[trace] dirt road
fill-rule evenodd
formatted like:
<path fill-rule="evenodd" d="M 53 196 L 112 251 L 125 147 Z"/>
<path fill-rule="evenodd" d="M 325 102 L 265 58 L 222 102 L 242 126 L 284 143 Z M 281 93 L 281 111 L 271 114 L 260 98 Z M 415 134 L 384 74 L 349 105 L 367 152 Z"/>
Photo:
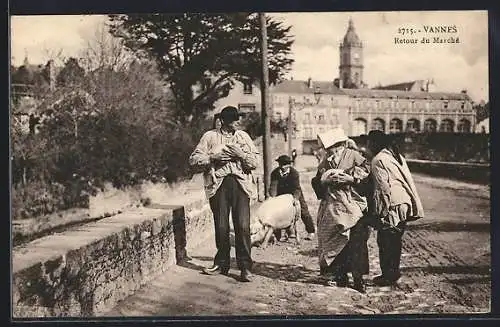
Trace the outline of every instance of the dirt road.
<path fill-rule="evenodd" d="M 110 311 L 106 316 L 259 315 L 311 315 L 421 313 L 451 313 L 488 312 L 490 304 L 490 208 L 488 187 L 415 175 L 416 183 L 426 211 L 426 218 L 411 225 L 405 235 L 402 262 L 402 278 L 398 287 L 378 287 L 368 283 L 367 293 L 363 295 L 351 289 L 323 286 L 320 280 L 316 246 L 317 240 L 305 241 L 299 246 L 289 243 L 280 243 L 263 250 L 255 247 L 252 253 L 255 263 L 253 271 L 255 276 L 253 283 L 242 283 L 237 281 L 238 271 L 233 260 L 229 277 L 200 275 L 201 268 L 210 265 L 215 251 L 213 236 L 209 236 L 203 246 L 188 250 L 194 260 L 185 267 L 176 266 L 132 296 L 123 301 Z M 375 235 L 372 230 L 369 242 L 370 252 L 370 275 L 366 276 L 367 280 L 380 273 Z M 318 204 L 309 185 L 311 173 L 302 172 L 302 184 L 312 215 L 316 213 Z M 299 232 L 305 234 L 303 225 L 299 223 Z"/>

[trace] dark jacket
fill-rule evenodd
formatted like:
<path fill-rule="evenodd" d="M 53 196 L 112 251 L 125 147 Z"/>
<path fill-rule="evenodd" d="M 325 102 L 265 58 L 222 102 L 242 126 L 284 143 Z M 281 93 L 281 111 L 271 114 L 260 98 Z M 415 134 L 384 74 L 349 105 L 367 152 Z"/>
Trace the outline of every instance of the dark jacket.
<path fill-rule="evenodd" d="M 289 174 L 285 176 L 281 176 L 279 168 L 274 169 L 271 173 L 271 177 L 270 196 L 278 196 L 284 194 L 293 194 L 294 198 L 298 199 L 302 196 L 302 190 L 300 184 L 299 172 L 291 166 Z"/>

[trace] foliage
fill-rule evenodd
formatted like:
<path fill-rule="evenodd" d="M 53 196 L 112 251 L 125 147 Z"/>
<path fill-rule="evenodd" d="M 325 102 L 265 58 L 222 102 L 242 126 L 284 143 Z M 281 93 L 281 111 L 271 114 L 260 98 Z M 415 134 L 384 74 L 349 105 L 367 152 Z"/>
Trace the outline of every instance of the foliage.
<path fill-rule="evenodd" d="M 262 125 L 261 115 L 257 112 L 253 111 L 255 112 L 250 112 L 248 113 L 242 118 L 241 123 L 242 129 L 243 129 L 249 134 L 252 139 L 254 139 L 260 136 L 263 134 Z"/>
<path fill-rule="evenodd" d="M 71 57 L 67 61 L 62 69 L 58 74 L 56 78 L 56 82 L 58 87 L 71 85 L 76 84 L 80 84 L 85 76 L 85 72 L 83 68 L 79 64 L 76 58 Z"/>
<path fill-rule="evenodd" d="M 490 115 L 490 106 L 489 102 L 485 104 L 479 104 L 474 107 L 474 108 L 476 111 L 476 121 L 479 122 L 489 117 Z"/>
<path fill-rule="evenodd" d="M 207 111 L 213 109 L 213 103 L 228 93 L 234 80 L 247 81 L 259 80 L 261 73 L 260 39 L 259 18 L 257 14 L 244 13 L 228 14 L 186 13 L 182 14 L 153 14 L 111 15 L 111 33 L 123 40 L 127 48 L 154 59 L 164 79 L 170 86 L 175 102 L 175 119 L 182 123 L 195 122 Z M 289 56 L 293 41 L 289 33 L 290 28 L 268 17 L 267 21 L 269 52 L 269 73 L 271 84 L 281 80 L 293 61 Z"/>
<path fill-rule="evenodd" d="M 435 133 L 422 133 L 414 134 L 410 133 L 390 134 L 390 137 L 399 145 L 402 152 L 407 158 L 423 160 L 458 162 L 489 162 L 489 140 L 488 135 L 481 134 L 445 133 L 440 131 Z M 359 146 L 365 146 L 366 141 L 359 137 L 353 137 Z"/>
<path fill-rule="evenodd" d="M 276 133 L 283 134 L 288 133 L 288 117 L 284 118 L 286 119 L 279 118 L 281 119 L 272 119 L 271 122 L 271 131 L 272 133 Z M 296 122 L 292 120 L 292 130 L 294 131 L 298 130 L 296 128 Z"/>
<path fill-rule="evenodd" d="M 58 183 L 49 183 L 39 180 L 35 180 L 25 185 L 16 184 L 12 188 L 12 205 L 11 207 L 13 219 L 24 219 L 52 213 L 61 210 L 78 207 L 87 207 L 89 199 L 87 192 L 81 190 L 82 184 L 77 183 L 66 185 Z"/>
<path fill-rule="evenodd" d="M 204 131 L 208 129 L 212 122 L 200 120 L 197 129 L 177 124 L 173 118 L 172 97 L 162 80 L 155 64 L 138 58 L 125 58 L 124 53 L 109 45 L 92 42 L 93 49 L 87 50 L 94 55 L 78 61 L 68 60 L 58 76 L 60 84 L 55 90 L 46 89 L 33 95 L 39 100 L 37 111 L 42 114 L 37 133 L 24 133 L 17 124 L 12 124 L 12 163 L 13 177 L 12 198 L 14 219 L 33 217 L 68 208 L 88 205 L 88 197 L 103 187 L 105 182 L 110 182 L 117 188 L 138 184 L 145 180 L 175 182 L 192 174 L 187 163 L 188 157 Z M 80 73 L 84 66 L 84 75 Z"/>

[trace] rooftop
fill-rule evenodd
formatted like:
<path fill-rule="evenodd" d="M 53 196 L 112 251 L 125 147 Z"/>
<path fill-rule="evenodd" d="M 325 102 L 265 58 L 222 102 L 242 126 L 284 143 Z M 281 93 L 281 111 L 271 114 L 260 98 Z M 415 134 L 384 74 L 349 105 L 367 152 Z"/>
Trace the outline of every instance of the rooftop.
<path fill-rule="evenodd" d="M 421 92 L 387 89 L 389 90 L 381 89 L 342 89 L 342 91 L 352 97 L 367 98 L 387 98 L 410 99 L 417 99 L 440 100 L 453 100 L 470 101 L 471 99 L 468 94 L 464 93 L 438 92 Z"/>
<path fill-rule="evenodd" d="M 373 89 L 378 90 L 399 90 L 403 91 L 410 90 L 414 87 L 417 82 L 418 81 L 411 81 L 409 82 L 405 82 L 396 84 L 392 84 L 384 86 L 378 86 L 373 88 Z"/>
<path fill-rule="evenodd" d="M 471 101 L 471 99 L 468 94 L 464 93 L 442 92 L 407 91 L 404 89 L 391 88 L 387 89 L 383 88 L 370 89 L 366 88 L 356 89 L 338 88 L 330 81 L 311 81 L 311 87 L 309 87 L 309 81 L 293 80 L 285 80 L 275 86 L 271 87 L 271 92 L 276 93 L 299 94 L 313 94 L 318 91 L 323 94 L 338 95 L 347 95 L 356 98 L 386 98 L 409 99 L 447 100 Z M 396 85 L 404 85 L 416 82 L 409 82 L 407 83 L 393 84 Z"/>
<path fill-rule="evenodd" d="M 333 84 L 333 81 L 311 81 L 311 87 L 309 87 L 309 81 L 291 80 L 285 80 L 275 86 L 271 87 L 271 91 L 275 93 L 291 93 L 308 94 L 312 94 L 318 91 L 323 94 L 344 95 L 342 91 Z"/>

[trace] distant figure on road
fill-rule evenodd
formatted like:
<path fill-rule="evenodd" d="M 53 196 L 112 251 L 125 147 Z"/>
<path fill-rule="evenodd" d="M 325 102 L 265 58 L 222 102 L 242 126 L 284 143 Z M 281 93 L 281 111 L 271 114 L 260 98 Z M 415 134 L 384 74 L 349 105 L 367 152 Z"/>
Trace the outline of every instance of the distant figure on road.
<path fill-rule="evenodd" d="M 354 288 L 360 292 L 365 293 L 365 287 L 363 275 L 369 273 L 368 252 L 367 242 L 369 235 L 369 230 L 365 219 L 368 205 L 366 198 L 360 194 L 360 188 L 369 177 L 369 162 L 357 151 L 347 147 L 348 138 L 340 127 L 328 132 L 318 135 L 319 143 L 327 153 L 319 164 L 316 176 L 312 180 L 312 185 L 317 197 L 321 200 L 317 219 L 320 274 L 326 277 L 333 275 L 334 280 L 328 280 L 328 284 L 335 282 L 338 287 L 346 287 L 348 283 L 348 272 L 352 273 Z"/>
<path fill-rule="evenodd" d="M 295 167 L 295 165 L 297 156 L 297 152 L 296 149 L 293 149 L 291 155 L 292 153 L 292 162 Z"/>
<path fill-rule="evenodd" d="M 282 155 L 275 160 L 279 163 L 279 167 L 275 169 L 271 172 L 271 176 L 270 195 L 273 197 L 285 194 L 292 194 L 295 200 L 300 202 L 301 212 L 301 218 L 306 228 L 308 235 L 306 238 L 310 240 L 314 238 L 315 228 L 313 220 L 309 212 L 300 184 L 300 180 L 298 171 L 292 167 L 292 159 L 287 155 Z M 281 238 L 281 230 L 275 230 L 275 235 L 278 242 Z M 296 237 L 296 235 L 290 235 L 290 231 L 287 230 L 289 237 Z"/>
<path fill-rule="evenodd" d="M 387 136 L 383 132 L 374 130 L 368 134 L 368 146 L 374 157 L 371 162 L 371 170 L 374 185 L 373 196 L 373 212 L 378 224 L 377 241 L 379 249 L 380 264 L 382 275 L 374 277 L 375 285 L 384 286 L 395 284 L 400 277 L 400 262 L 402 246 L 402 237 L 407 223 L 424 217 L 423 207 L 415 186 L 413 179 L 405 160 L 396 146 L 392 144 Z"/>
<path fill-rule="evenodd" d="M 241 281 L 251 281 L 251 270 L 252 266 L 250 232 L 250 198 L 256 198 L 256 186 L 251 172 L 257 167 L 259 159 L 259 152 L 249 135 L 245 132 L 236 128 L 241 115 L 235 107 L 229 106 L 222 109 L 219 115 L 222 126 L 205 133 L 189 159 L 190 165 L 204 169 L 204 178 L 205 190 L 214 218 L 217 253 L 212 267 L 203 269 L 204 274 L 214 274 L 219 273 L 227 275 L 230 267 L 230 237 L 229 214 L 232 214 L 235 236 L 236 260 L 241 273 Z"/>

